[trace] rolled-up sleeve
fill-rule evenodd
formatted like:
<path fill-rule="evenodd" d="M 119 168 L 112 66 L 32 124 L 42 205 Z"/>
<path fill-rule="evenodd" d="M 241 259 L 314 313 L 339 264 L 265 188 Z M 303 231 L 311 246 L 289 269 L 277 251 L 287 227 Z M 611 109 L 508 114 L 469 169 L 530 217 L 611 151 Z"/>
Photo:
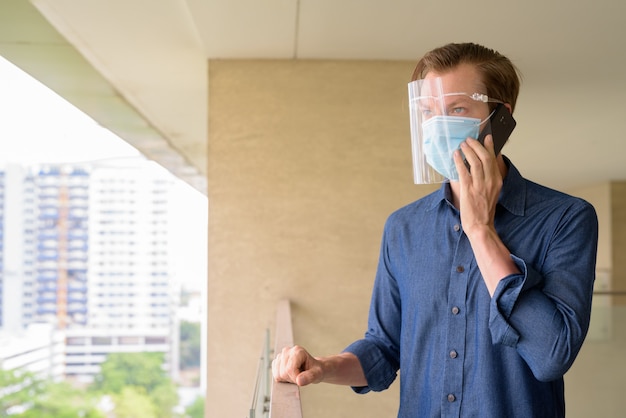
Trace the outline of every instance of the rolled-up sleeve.
<path fill-rule="evenodd" d="M 383 235 L 376 277 L 370 305 L 368 321 L 368 329 L 364 338 L 353 343 L 343 351 L 355 354 L 359 360 L 368 383 L 368 387 L 358 387 L 352 388 L 358 393 L 366 393 L 370 391 L 381 391 L 387 389 L 396 378 L 400 363 L 399 357 L 400 353 L 401 314 L 399 289 L 393 273 L 393 263 L 390 257 L 392 252 L 389 247 L 393 245 L 389 242 L 390 226 L 392 222 L 388 220 Z"/>
<path fill-rule="evenodd" d="M 519 335 L 517 331 L 511 327 L 508 321 L 510 316 L 527 279 L 527 269 L 525 263 L 517 257 L 512 255 L 511 257 L 518 268 L 523 273 L 519 274 L 510 275 L 501 280 L 496 289 L 492 298 L 490 310 L 490 318 L 489 323 L 491 334 L 493 344 L 501 344 L 514 347 L 517 343 L 519 339 Z"/>
<path fill-rule="evenodd" d="M 358 393 L 366 393 L 370 391 L 382 391 L 388 388 L 393 382 L 397 375 L 397 370 L 379 348 L 376 344 L 371 341 L 366 339 L 355 341 L 343 351 L 355 354 L 359 360 L 363 369 L 368 385 L 364 387 L 353 387 L 352 389 Z"/>
<path fill-rule="evenodd" d="M 548 243 L 549 248 L 541 263 L 531 266 L 518 257 L 512 256 L 522 274 L 508 276 L 501 281 L 492 298 L 490 310 L 490 328 L 493 343 L 514 347 L 529 366 L 536 378 L 542 382 L 561 378 L 573 363 L 581 347 L 589 327 L 593 286 L 595 275 L 595 263 L 598 228 L 594 209 L 587 202 L 579 201 L 565 210 Z"/>

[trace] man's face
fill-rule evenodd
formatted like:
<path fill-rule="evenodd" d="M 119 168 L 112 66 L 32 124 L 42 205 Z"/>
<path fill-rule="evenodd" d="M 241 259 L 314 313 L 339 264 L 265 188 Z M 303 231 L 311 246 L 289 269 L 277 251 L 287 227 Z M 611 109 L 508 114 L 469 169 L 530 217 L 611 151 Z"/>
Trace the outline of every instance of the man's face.
<path fill-rule="evenodd" d="M 420 103 L 420 108 L 422 116 L 425 120 L 437 115 L 459 116 L 475 118 L 482 120 L 486 119 L 489 115 L 489 108 L 487 103 L 474 100 L 467 96 L 475 93 L 486 94 L 486 90 L 482 82 L 478 72 L 474 66 L 467 64 L 462 64 L 449 71 L 442 73 L 428 72 L 424 79 L 426 86 L 437 78 L 441 79 L 443 90 L 443 96 L 433 94 L 436 98 L 424 101 Z M 424 96 L 429 96 L 428 91 L 423 91 Z"/>

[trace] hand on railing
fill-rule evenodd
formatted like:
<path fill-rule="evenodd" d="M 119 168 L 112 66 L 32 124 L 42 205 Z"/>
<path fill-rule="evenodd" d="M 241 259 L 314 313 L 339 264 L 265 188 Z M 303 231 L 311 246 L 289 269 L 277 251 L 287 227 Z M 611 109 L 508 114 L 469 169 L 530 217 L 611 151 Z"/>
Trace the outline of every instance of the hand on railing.
<path fill-rule="evenodd" d="M 302 412 L 298 386 L 291 384 L 281 383 L 274 380 L 272 387 L 270 406 L 270 418 L 302 418 Z M 289 346 L 293 346 L 293 337 L 290 302 L 287 299 L 278 304 L 276 319 L 276 328 L 275 347 L 274 352 L 281 352 L 283 347 Z"/>
<path fill-rule="evenodd" d="M 304 386 L 313 383 L 318 383 L 322 381 L 323 375 L 322 363 L 300 346 L 295 346 L 291 347 L 285 347 L 277 355 L 272 363 L 272 371 L 274 379 L 279 382 L 295 383 L 299 386 Z"/>

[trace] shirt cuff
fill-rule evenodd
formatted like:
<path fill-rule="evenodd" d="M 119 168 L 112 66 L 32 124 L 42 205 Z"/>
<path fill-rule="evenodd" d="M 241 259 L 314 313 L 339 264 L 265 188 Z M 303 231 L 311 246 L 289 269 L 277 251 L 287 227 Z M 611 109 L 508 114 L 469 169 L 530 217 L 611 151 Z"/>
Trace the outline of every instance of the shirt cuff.
<path fill-rule="evenodd" d="M 489 323 L 493 344 L 501 344 L 513 347 L 517 344 L 519 337 L 518 332 L 509 324 L 508 320 L 511 314 L 520 294 L 525 287 L 528 275 L 528 270 L 525 261 L 511 254 L 512 259 L 518 268 L 523 273 L 509 275 L 502 279 L 498 285 L 491 300 L 490 317 Z"/>
<path fill-rule="evenodd" d="M 361 339 L 349 345 L 343 352 L 349 352 L 357 356 L 369 386 L 357 387 L 351 387 L 356 393 L 363 394 L 371 391 L 381 391 L 387 389 L 396 378 L 396 369 L 387 360 L 383 354 L 374 343 L 365 339 Z"/>

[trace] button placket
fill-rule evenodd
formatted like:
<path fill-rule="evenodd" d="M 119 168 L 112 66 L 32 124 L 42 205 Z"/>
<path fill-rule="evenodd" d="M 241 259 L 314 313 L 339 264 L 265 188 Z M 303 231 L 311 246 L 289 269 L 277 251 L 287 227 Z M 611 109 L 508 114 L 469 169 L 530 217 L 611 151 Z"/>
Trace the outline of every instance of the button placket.
<path fill-rule="evenodd" d="M 462 234 L 457 234 L 458 242 L 451 268 L 448 291 L 448 325 L 445 349 L 446 360 L 444 370 L 444 385 L 442 411 L 446 411 L 444 415 L 456 415 L 461 403 L 464 377 L 463 372 L 467 328 L 466 317 L 463 313 L 465 306 L 469 280 L 468 276 L 472 262 L 473 253 L 466 237 Z M 459 233 L 462 229 L 459 222 L 450 226 L 454 231 Z"/>

